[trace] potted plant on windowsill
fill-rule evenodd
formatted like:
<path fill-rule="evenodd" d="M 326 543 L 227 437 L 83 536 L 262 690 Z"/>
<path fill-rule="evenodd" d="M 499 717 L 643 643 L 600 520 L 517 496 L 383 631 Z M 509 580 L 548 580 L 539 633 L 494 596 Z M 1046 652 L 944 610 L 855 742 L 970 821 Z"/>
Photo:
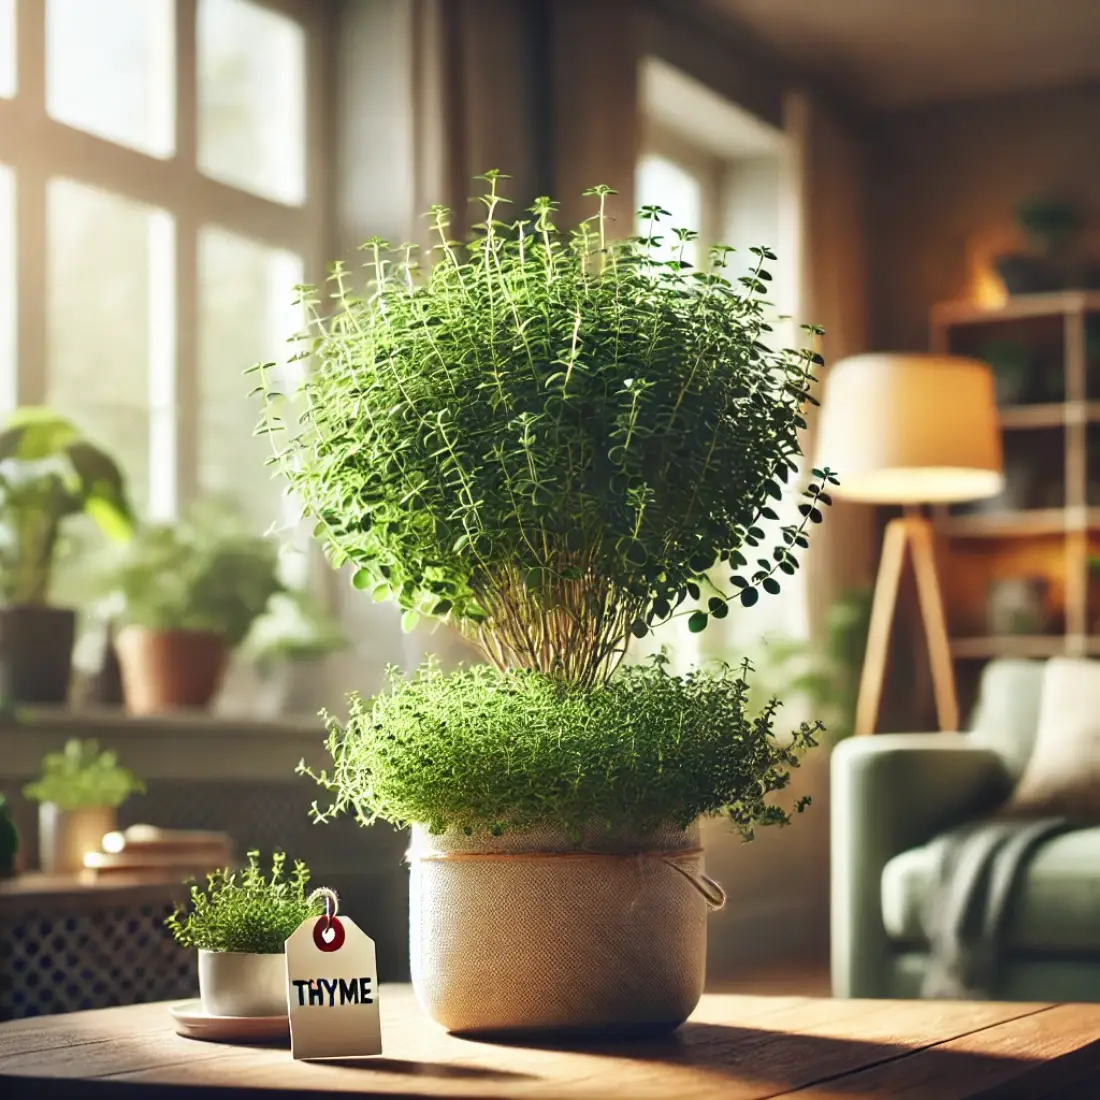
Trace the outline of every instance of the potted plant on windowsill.
<path fill-rule="evenodd" d="M 241 655 L 257 677 L 262 690 L 257 693 L 267 714 L 315 712 L 318 704 L 303 699 L 322 674 L 324 659 L 343 650 L 349 645 L 348 638 L 337 619 L 306 591 L 296 590 L 278 593 L 272 598 L 264 615 L 257 619 L 241 647 Z"/>
<path fill-rule="evenodd" d="M 258 850 L 248 852 L 248 866 L 240 871 L 224 868 L 208 875 L 206 887 L 193 884 L 190 895 L 190 910 L 179 906 L 166 922 L 180 946 L 198 949 L 200 996 L 203 1011 L 214 1017 L 271 1017 L 287 1015 L 285 942 L 304 920 L 324 913 L 324 901 L 319 891 L 306 895 L 310 874 L 304 863 L 296 860 L 289 875 L 283 875 L 287 856 L 279 851 L 273 855 L 270 880 L 260 866 Z"/>
<path fill-rule="evenodd" d="M 272 540 L 245 532 L 220 506 L 194 510 L 190 516 L 176 523 L 150 524 L 139 529 L 113 574 L 113 589 L 122 608 L 120 628 L 115 639 L 127 709 L 134 714 L 151 714 L 178 708 L 206 707 L 219 688 L 230 653 L 243 641 L 256 619 L 264 613 L 272 597 L 285 590 L 278 574 L 278 548 Z"/>
<path fill-rule="evenodd" d="M 0 615 L 0 672 L 5 680 L 3 694 L 9 702 L 56 704 L 67 700 L 77 616 L 72 609 L 49 606 L 49 599 L 56 554 L 65 523 L 80 513 L 89 516 L 108 538 L 122 542 L 131 536 L 133 522 L 122 475 L 114 460 L 83 437 L 72 423 L 46 408 L 30 407 L 16 410 L 0 433 L 0 591 L 4 600 Z"/>
<path fill-rule="evenodd" d="M 100 850 L 103 837 L 117 828 L 117 810 L 132 794 L 144 791 L 144 784 L 118 762 L 116 753 L 109 750 L 101 751 L 97 742 L 72 739 L 67 742 L 62 752 L 50 753 L 43 758 L 41 777 L 24 788 L 24 797 L 39 803 L 39 864 L 46 873 L 74 873 L 84 868 L 84 855 Z"/>
<path fill-rule="evenodd" d="M 784 787 L 818 727 L 805 724 L 786 741 L 773 736 L 776 703 L 749 713 L 745 667 L 678 678 L 661 661 L 621 668 L 630 640 L 681 614 L 693 632 L 780 587 L 828 500 L 829 471 L 815 471 L 796 525 L 781 527 L 772 506 L 799 467 L 799 434 L 817 357 L 812 350 L 770 350 L 764 298 L 773 253 L 759 248 L 745 277 L 727 279 L 728 249 L 712 249 L 707 270 L 695 272 L 681 257 L 694 232 L 674 230 L 675 259 L 661 260 L 661 209 L 645 208 L 646 236 L 618 243 L 607 240 L 606 187 L 592 190 L 598 214 L 567 239 L 553 227 L 553 202 L 539 199 L 528 218 L 503 226 L 497 174 L 489 173 L 484 222 L 465 248 L 449 240 L 447 210 L 433 210 L 437 242 L 431 275 L 421 280 L 410 247 L 392 258 L 380 240 L 367 244 L 370 290 L 359 296 L 335 268 L 336 316 L 319 317 L 320 295 L 304 292 L 313 316 L 307 349 L 317 362 L 301 396 L 306 412 L 292 428 L 270 364 L 256 367 L 266 404 L 260 430 L 272 433 L 281 466 L 335 565 L 352 564 L 354 587 L 401 606 L 408 629 L 423 615 L 450 623 L 480 648 L 489 664 L 445 675 L 430 666 L 368 703 L 353 697 L 347 723 L 330 720 L 331 769 L 315 776 L 335 797 L 321 819 L 340 811 L 412 825 L 411 952 L 413 983 L 428 1014 L 452 1030 L 467 1032 L 675 1027 L 691 1013 L 703 988 L 706 914 L 724 895 L 704 874 L 697 818 L 723 813 L 748 837 L 755 825 L 787 822 L 788 813 L 768 797 Z"/>

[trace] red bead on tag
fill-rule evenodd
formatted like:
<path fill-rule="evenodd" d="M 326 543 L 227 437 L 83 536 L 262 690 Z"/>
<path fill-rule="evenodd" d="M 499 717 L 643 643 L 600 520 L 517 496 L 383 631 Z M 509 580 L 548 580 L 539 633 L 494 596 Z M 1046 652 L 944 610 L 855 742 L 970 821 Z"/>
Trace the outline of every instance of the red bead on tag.
<path fill-rule="evenodd" d="M 343 945 L 345 938 L 345 931 L 338 917 L 321 917 L 316 920 L 313 931 L 313 939 L 317 948 L 325 952 L 335 952 Z M 326 934 L 331 931 L 332 934 L 326 938 Z"/>

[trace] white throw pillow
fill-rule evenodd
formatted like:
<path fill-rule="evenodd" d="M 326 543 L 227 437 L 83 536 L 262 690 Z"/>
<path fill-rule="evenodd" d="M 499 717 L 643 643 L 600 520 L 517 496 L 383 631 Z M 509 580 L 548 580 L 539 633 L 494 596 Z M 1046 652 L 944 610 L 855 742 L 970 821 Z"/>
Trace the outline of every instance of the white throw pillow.
<path fill-rule="evenodd" d="M 1022 777 L 1006 809 L 1010 813 L 1030 816 L 1063 815 L 1082 822 L 1100 822 L 1100 661 L 1055 657 L 1047 662 L 1044 672 L 1035 745 Z"/>

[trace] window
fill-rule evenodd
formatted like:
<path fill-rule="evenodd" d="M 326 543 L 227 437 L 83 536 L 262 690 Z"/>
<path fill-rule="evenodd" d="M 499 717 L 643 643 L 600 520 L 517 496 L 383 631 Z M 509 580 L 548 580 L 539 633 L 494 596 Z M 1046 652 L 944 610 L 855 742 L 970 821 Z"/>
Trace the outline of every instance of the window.
<path fill-rule="evenodd" d="M 309 60 L 321 31 L 322 5 L 297 0 L 0 0 L 0 413 L 18 404 L 47 403 L 70 416 L 123 463 L 136 504 L 151 517 L 170 518 L 203 493 L 231 494 L 255 528 L 265 529 L 290 515 L 252 431 L 259 413 L 243 371 L 256 360 L 284 358 L 285 342 L 301 325 L 293 305 L 293 284 L 318 275 L 322 257 L 323 189 L 310 166 L 324 163 L 318 134 L 309 127 L 324 76 Z M 43 73 L 41 82 L 19 80 L 22 73 Z"/>

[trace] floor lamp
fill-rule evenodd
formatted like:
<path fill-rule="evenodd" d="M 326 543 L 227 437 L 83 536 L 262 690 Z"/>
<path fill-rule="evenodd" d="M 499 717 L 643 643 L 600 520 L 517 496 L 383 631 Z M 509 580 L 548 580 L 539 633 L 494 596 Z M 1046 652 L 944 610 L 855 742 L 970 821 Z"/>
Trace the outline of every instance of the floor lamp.
<path fill-rule="evenodd" d="M 940 730 L 959 729 L 958 703 L 943 602 L 937 570 L 931 521 L 922 513 L 925 505 L 972 501 L 997 495 L 1004 487 L 1002 445 L 990 368 L 980 361 L 943 355 L 899 354 L 864 354 L 836 362 L 827 375 L 819 425 L 816 466 L 830 466 L 841 480 L 834 497 L 867 504 L 904 506 L 904 514 L 887 524 L 874 594 L 854 725 L 855 734 L 873 734 L 878 722 L 900 583 L 908 556 L 912 559 Z"/>

